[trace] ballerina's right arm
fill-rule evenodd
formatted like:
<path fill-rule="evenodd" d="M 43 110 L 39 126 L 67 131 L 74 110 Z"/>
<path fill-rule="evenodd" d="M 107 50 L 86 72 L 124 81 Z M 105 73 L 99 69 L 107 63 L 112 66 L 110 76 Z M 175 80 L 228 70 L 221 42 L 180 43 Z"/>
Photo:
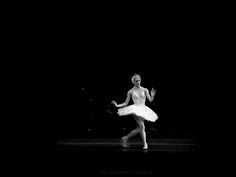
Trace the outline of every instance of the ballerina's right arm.
<path fill-rule="evenodd" d="M 116 104 L 116 102 L 114 101 L 111 102 L 118 108 L 122 107 L 127 106 L 130 100 L 131 94 L 131 90 L 129 90 L 127 94 L 127 97 L 125 102 L 121 104 Z"/>

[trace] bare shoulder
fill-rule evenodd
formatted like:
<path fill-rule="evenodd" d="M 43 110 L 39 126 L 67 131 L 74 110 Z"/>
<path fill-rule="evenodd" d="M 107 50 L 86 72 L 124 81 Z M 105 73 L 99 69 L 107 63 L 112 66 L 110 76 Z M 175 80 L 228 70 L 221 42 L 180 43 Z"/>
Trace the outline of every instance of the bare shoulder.
<path fill-rule="evenodd" d="M 128 93 L 128 94 L 132 95 L 134 88 L 133 88 L 129 90 Z"/>
<path fill-rule="evenodd" d="M 141 87 L 143 91 L 146 91 L 144 92 L 148 91 L 148 89 L 143 87 Z"/>

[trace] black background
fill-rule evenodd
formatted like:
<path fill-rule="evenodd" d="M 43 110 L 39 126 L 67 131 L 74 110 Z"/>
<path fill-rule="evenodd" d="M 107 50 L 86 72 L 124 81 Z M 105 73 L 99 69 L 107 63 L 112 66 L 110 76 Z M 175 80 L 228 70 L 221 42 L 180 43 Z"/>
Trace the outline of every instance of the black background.
<path fill-rule="evenodd" d="M 23 50 L 25 57 L 32 59 L 26 62 L 27 70 L 22 80 L 26 79 L 24 90 L 29 96 L 27 110 L 29 117 L 26 121 L 28 128 L 26 134 L 30 136 L 30 140 L 35 140 L 38 154 L 46 154 L 45 160 L 55 150 L 54 146 L 56 142 L 69 138 L 107 138 L 119 138 L 133 129 L 136 125 L 132 118 L 128 116 L 122 117 L 116 115 L 117 110 L 109 103 L 114 100 L 122 104 L 126 98 L 127 91 L 133 87 L 131 80 L 132 74 L 139 73 L 143 79 L 141 85 L 149 90 L 153 87 L 157 90 L 155 100 L 151 103 L 147 100 L 146 104 L 158 114 L 159 118 L 155 123 L 146 122 L 147 139 L 152 138 L 183 138 L 196 139 L 198 143 L 202 143 L 203 128 L 209 117 L 205 114 L 210 91 L 207 87 L 212 78 L 206 74 L 209 70 L 209 36 L 211 32 L 207 27 L 208 19 L 202 20 L 199 15 L 202 12 L 197 12 L 190 8 L 183 11 L 179 9 L 165 11 L 151 10 L 147 12 L 132 13 L 130 10 L 128 14 L 108 8 L 109 12 L 100 11 L 89 13 L 92 11 L 71 10 L 53 7 L 46 12 L 42 11 L 35 16 L 31 16 L 30 27 L 24 30 L 29 37 Z"/>
<path fill-rule="evenodd" d="M 110 103 L 113 99 L 119 103 L 125 102 L 127 91 L 133 86 L 130 79 L 135 72 L 142 76 L 142 85 L 150 90 L 153 87 L 157 89 L 156 97 L 153 103 L 146 102 L 159 116 L 159 120 L 154 123 L 147 122 L 147 129 L 152 137 L 182 137 L 199 138 L 201 133 L 200 123 L 205 117 L 201 113 L 204 109 L 202 95 L 206 94 L 204 88 L 204 73 L 207 67 L 206 59 L 207 41 L 205 27 L 196 16 L 186 11 L 177 15 L 164 12 L 155 14 L 155 10 L 143 16 L 125 16 L 102 14 L 89 14 L 72 11 L 66 14 L 60 13 L 53 13 L 43 19 L 35 17 L 36 24 L 31 29 L 32 41 L 37 41 L 37 45 L 31 45 L 29 54 L 35 58 L 30 69 L 35 74 L 32 79 L 33 83 L 32 87 L 35 91 L 32 97 L 37 103 L 38 122 L 34 126 L 42 125 L 43 133 L 50 142 L 64 138 L 113 137 L 119 137 L 135 126 L 131 118 L 117 117 L 116 110 Z"/>

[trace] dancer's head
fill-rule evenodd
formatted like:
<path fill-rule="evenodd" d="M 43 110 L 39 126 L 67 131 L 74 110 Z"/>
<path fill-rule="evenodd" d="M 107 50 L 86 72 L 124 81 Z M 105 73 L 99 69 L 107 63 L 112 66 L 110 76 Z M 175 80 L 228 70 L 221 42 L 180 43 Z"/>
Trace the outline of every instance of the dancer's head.
<path fill-rule="evenodd" d="M 137 74 L 134 74 L 131 79 L 132 83 L 135 85 L 140 85 L 141 80 L 141 76 Z"/>

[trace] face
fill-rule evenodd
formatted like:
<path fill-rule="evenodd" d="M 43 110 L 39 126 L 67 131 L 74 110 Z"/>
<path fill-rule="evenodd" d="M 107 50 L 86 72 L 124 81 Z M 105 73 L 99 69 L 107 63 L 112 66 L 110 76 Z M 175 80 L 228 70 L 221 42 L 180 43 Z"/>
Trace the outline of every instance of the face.
<path fill-rule="evenodd" d="M 138 77 L 134 79 L 134 85 L 139 86 L 141 82 L 141 79 Z"/>

